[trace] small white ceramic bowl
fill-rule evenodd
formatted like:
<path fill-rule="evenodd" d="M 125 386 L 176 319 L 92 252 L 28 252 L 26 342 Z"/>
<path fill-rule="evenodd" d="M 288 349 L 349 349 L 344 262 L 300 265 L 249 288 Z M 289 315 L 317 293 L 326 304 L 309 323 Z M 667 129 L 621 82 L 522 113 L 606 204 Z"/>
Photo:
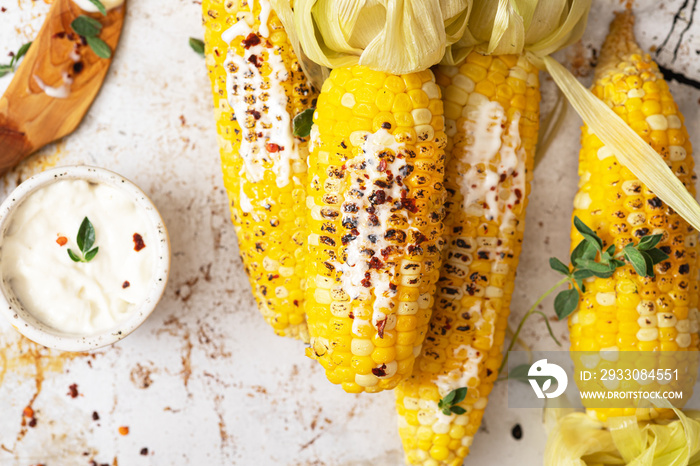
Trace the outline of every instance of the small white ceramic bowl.
<path fill-rule="evenodd" d="M 170 245 L 167 230 L 161 216 L 152 202 L 142 190 L 132 182 L 109 170 L 88 166 L 65 166 L 45 171 L 34 176 L 19 185 L 0 206 L 0 248 L 14 211 L 29 195 L 38 189 L 61 180 L 83 180 L 107 185 L 119 189 L 129 197 L 142 209 L 152 224 L 152 231 L 157 235 L 156 270 L 145 301 L 135 307 L 128 318 L 108 331 L 90 335 L 80 335 L 66 334 L 54 329 L 40 321 L 27 311 L 13 294 L 4 277 L 0 277 L 0 313 L 21 333 L 29 339 L 44 346 L 64 351 L 79 352 L 92 350 L 113 344 L 127 336 L 142 324 L 151 314 L 163 295 L 169 274 L 170 264 Z"/>

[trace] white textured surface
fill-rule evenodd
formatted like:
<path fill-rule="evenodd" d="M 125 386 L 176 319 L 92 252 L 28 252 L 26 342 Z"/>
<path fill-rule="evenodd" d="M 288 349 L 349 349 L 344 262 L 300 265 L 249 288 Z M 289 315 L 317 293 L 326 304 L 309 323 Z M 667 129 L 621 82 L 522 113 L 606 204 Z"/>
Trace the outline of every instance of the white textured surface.
<path fill-rule="evenodd" d="M 207 77 L 202 59 L 188 48 L 188 36 L 202 37 L 198 2 L 178 0 L 131 1 L 120 47 L 103 89 L 81 127 L 70 137 L 45 149 L 1 181 L 5 191 L 32 173 L 43 163 L 87 163 L 113 169 L 141 185 L 160 209 L 172 235 L 173 259 L 171 279 L 162 303 L 145 325 L 114 348 L 70 360 L 20 341 L 8 324 L 0 322 L 0 382 L 0 465 L 87 465 L 93 458 L 99 463 L 130 465 L 275 464 L 398 464 L 402 460 L 391 393 L 354 397 L 327 383 L 318 365 L 304 357 L 302 343 L 275 337 L 256 312 L 242 268 L 222 186 Z M 549 255 L 567 256 L 571 204 L 576 186 L 576 167 L 580 120 L 569 110 L 558 135 L 535 175 L 524 249 L 513 304 L 511 323 L 516 323 L 527 308 L 556 278 L 546 265 Z M 498 384 L 467 464 L 541 464 L 545 438 L 539 410 L 508 410 L 505 386 Z M 38 0 L 0 0 L 0 54 L 0 58 L 32 38 L 49 6 Z M 614 9 L 621 8 L 619 0 L 595 0 L 584 42 L 557 56 L 575 65 L 586 84 L 590 81 L 587 64 L 593 48 L 599 49 Z M 661 45 L 683 0 L 662 1 L 637 1 L 639 40 L 644 48 Z M 666 67 L 700 78 L 698 28 L 689 28 L 675 62 L 671 52 L 685 24 L 682 19 L 659 59 Z M 671 88 L 687 119 L 693 141 L 698 148 L 698 90 L 672 82 Z M 542 324 L 534 319 L 526 325 L 523 338 L 536 349 L 555 349 Z M 23 410 L 37 393 L 33 406 L 37 423 L 35 428 L 22 427 Z M 552 82 L 543 76 L 543 98 L 552 103 Z M 522 424 L 524 436 L 518 443 L 509 433 L 515 423 Z M 554 323 L 556 333 L 566 340 L 566 324 Z M 78 398 L 67 396 L 71 384 L 77 384 Z M 129 436 L 119 436 L 118 426 L 130 426 Z M 0 91 L 4 90 L 12 76 L 0 78 Z M 543 309 L 553 316 L 550 300 Z M 143 447 L 150 449 L 147 457 L 139 454 Z M 92 421 L 93 410 L 99 414 L 99 421 Z"/>

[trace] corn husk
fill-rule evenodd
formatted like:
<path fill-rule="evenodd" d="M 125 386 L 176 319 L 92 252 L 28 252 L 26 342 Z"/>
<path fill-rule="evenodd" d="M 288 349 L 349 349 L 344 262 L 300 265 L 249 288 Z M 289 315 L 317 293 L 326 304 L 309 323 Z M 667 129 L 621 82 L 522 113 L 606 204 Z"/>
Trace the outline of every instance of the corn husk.
<path fill-rule="evenodd" d="M 557 408 L 547 408 L 545 412 L 545 418 L 551 431 L 545 450 L 545 466 L 607 466 L 618 465 L 641 466 L 700 466 L 700 411 L 683 411 L 673 408 L 679 419 L 655 423 L 640 422 L 634 417 L 618 417 L 610 419 L 607 426 L 583 413 Z"/>
<path fill-rule="evenodd" d="M 394 74 L 403 74 L 425 70 L 441 60 L 447 47 L 464 36 L 472 0 L 295 0 L 293 13 L 289 0 L 273 0 L 272 3 L 287 30 L 294 29 L 293 45 L 296 40 L 306 56 L 318 64 L 330 68 L 359 64 Z"/>

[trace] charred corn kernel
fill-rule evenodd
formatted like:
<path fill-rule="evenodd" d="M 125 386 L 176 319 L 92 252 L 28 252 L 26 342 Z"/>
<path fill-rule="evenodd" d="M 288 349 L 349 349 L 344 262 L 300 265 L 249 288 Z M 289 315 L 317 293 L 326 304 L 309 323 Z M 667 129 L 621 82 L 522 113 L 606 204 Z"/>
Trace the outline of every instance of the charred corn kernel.
<path fill-rule="evenodd" d="M 202 4 L 205 39 L 206 64 L 211 79 L 224 182 L 229 197 L 232 220 L 238 236 L 240 252 L 260 311 L 277 334 L 309 340 L 301 295 L 303 268 L 297 266 L 305 249 L 305 218 L 295 213 L 304 210 L 306 177 L 305 158 L 308 150 L 306 141 L 292 136 L 291 121 L 296 114 L 313 105 L 316 94 L 307 82 L 280 22 L 267 0 L 204 0 Z M 273 96 L 262 99 L 266 89 L 271 89 Z"/>
<path fill-rule="evenodd" d="M 586 285 L 586 290 L 582 295 L 578 315 L 570 317 L 572 351 L 630 350 L 649 351 L 686 349 L 698 351 L 698 339 L 691 340 L 690 324 L 681 324 L 678 315 L 687 316 L 686 299 L 698 300 L 697 232 L 667 207 L 627 170 L 620 170 L 613 179 L 605 176 L 617 162 L 613 157 L 600 158 L 603 143 L 584 127 L 580 155 L 581 183 L 577 197 L 587 193 L 592 198 L 609 200 L 588 205 L 575 204 L 573 213 L 598 233 L 607 248 L 611 244 L 621 247 L 646 235 L 664 233 L 664 239 L 658 245 L 669 253 L 669 260 L 655 266 L 655 278 L 639 277 L 629 265 L 616 270 L 611 279 L 596 278 Z M 657 66 L 634 42 L 633 19 L 630 14 L 621 14 L 615 20 L 601 52 L 593 92 L 609 105 L 614 105 L 616 94 L 625 93 L 629 97 L 632 92 L 616 86 L 623 81 L 635 94 L 624 103 L 627 113 L 618 113 L 637 133 L 648 141 L 674 168 L 680 179 L 691 192 L 695 193 L 693 178 L 694 168 L 689 146 L 683 146 L 683 152 L 667 146 L 677 141 L 684 145 L 687 133 L 677 108 Z M 601 421 L 619 415 L 625 410 L 595 409 L 595 413 Z M 584 238 L 574 229 L 572 233 L 572 249 Z M 646 409 L 636 413 L 642 417 L 661 415 Z M 677 281 L 683 281 L 683 288 L 677 295 L 672 284 Z M 589 307 L 591 314 L 583 314 Z"/>
<path fill-rule="evenodd" d="M 438 66 L 437 78 L 443 89 L 447 128 L 453 128 L 448 141 L 448 162 L 445 182 L 448 192 L 444 262 L 441 268 L 433 314 L 425 341 L 410 378 L 400 383 L 396 390 L 397 404 L 401 425 L 407 425 L 400 432 L 408 464 L 426 465 L 461 465 L 477 430 L 502 358 L 501 350 L 524 229 L 524 218 L 537 134 L 539 94 L 536 79 L 528 79 L 538 71 L 527 61 L 514 56 L 491 57 L 472 52 L 460 67 Z M 464 386 L 469 387 L 463 406 L 468 412 L 461 415 L 445 416 L 437 407 L 437 402 L 451 391 Z M 429 415 L 419 429 L 410 422 L 420 409 L 417 405 L 430 406 Z M 516 107 L 501 96 L 511 94 L 521 96 L 522 102 Z M 496 89 L 495 83 L 508 87 L 508 91 Z M 420 455 L 420 449 L 428 451 L 429 456 Z"/>
<path fill-rule="evenodd" d="M 331 381 L 353 391 L 377 392 L 395 387 L 410 371 L 427 329 L 440 264 L 444 209 L 444 147 L 446 143 L 439 90 L 430 71 L 398 76 L 373 71 L 361 66 L 333 69 L 319 96 L 312 132 L 307 205 L 309 232 L 305 303 L 314 356 L 319 359 Z M 352 115 L 343 114 L 331 95 L 341 95 L 352 107 Z M 348 313 L 328 315 L 339 305 L 348 306 Z M 348 357 L 336 358 L 337 352 L 347 352 Z M 361 122 L 355 119 L 359 114 L 365 119 Z"/>

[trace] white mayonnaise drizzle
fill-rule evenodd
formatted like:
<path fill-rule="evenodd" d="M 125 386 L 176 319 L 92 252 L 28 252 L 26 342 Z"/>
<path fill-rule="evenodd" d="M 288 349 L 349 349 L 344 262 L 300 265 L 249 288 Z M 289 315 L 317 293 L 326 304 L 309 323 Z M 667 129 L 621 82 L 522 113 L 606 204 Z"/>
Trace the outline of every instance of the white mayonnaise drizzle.
<path fill-rule="evenodd" d="M 469 164 L 469 169 L 457 180 L 464 198 L 462 207 L 465 211 L 483 209 L 488 219 L 499 220 L 503 229 L 516 218 L 511 209 L 525 196 L 526 175 L 525 170 L 525 151 L 522 147 L 519 132 L 520 113 L 515 113 L 509 126 L 505 127 L 507 120 L 503 107 L 497 102 L 489 101 L 478 106 L 475 110 L 470 112 L 465 123 L 467 142 L 463 161 Z M 510 177 L 511 185 L 509 189 L 501 189 L 502 181 Z M 496 156 L 500 154 L 500 161 L 497 165 Z"/>
<path fill-rule="evenodd" d="M 398 217 L 409 223 L 408 212 L 404 209 L 395 207 L 396 201 L 401 202 L 402 192 L 408 189 L 394 178 L 401 173 L 401 169 L 407 165 L 404 153 L 405 144 L 396 142 L 395 137 L 383 128 L 374 133 L 353 133 L 351 139 L 358 137 L 362 139 L 360 153 L 346 164 L 349 185 L 341 209 L 344 221 L 350 219 L 356 222 L 359 235 L 349 242 L 346 249 L 347 255 L 345 263 L 334 264 L 341 273 L 341 287 L 352 299 L 369 300 L 373 291 L 375 297 L 371 323 L 376 329 L 384 319 L 387 330 L 393 327 L 384 310 L 390 310 L 394 307 L 393 298 L 397 295 L 396 287 L 392 287 L 392 280 L 395 284 L 396 267 L 382 255 L 382 251 L 394 245 L 385 238 L 392 217 Z M 372 203 L 370 198 L 381 190 L 387 200 L 382 203 Z M 371 260 L 375 258 L 383 265 L 376 269 L 370 266 Z M 392 151 L 394 158 L 379 157 L 380 152 Z M 363 325 L 368 322 L 355 318 L 354 325 Z M 378 189 L 376 183 L 386 182 L 386 187 Z M 394 176 L 393 181 L 387 182 L 389 172 Z M 370 286 L 364 286 L 362 282 L 369 279 Z M 370 214 L 368 210 L 374 208 L 374 214 Z M 368 251 L 375 252 L 372 256 L 368 256 Z"/>
<path fill-rule="evenodd" d="M 243 18 L 222 34 L 222 39 L 229 44 L 238 37 L 243 37 L 244 54 L 240 57 L 233 46 L 229 51 L 224 65 L 227 75 L 227 99 L 242 130 L 240 152 L 244 162 L 241 174 L 247 177 L 241 177 L 241 192 L 240 207 L 245 212 L 252 211 L 253 205 L 243 195 L 243 182 L 262 182 L 265 169 L 271 169 L 275 176 L 277 186 L 281 188 L 290 182 L 292 162 L 299 159 L 299 152 L 292 130 L 291 118 L 287 110 L 288 99 L 282 84 L 291 78 L 282 61 L 280 48 L 272 45 L 267 38 L 269 32 L 266 18 L 259 34 L 256 34 Z M 263 66 L 272 68 L 268 84 L 260 71 Z M 263 6 L 261 17 L 269 14 L 269 6 Z M 255 38 L 248 44 L 244 43 L 248 37 Z"/>
<path fill-rule="evenodd" d="M 70 96 L 71 89 L 72 79 L 66 79 L 66 76 L 64 72 L 63 85 L 55 87 L 45 84 L 43 80 L 36 75 L 33 76 L 35 81 L 41 90 L 47 95 L 54 98 L 60 99 L 64 99 Z"/>

